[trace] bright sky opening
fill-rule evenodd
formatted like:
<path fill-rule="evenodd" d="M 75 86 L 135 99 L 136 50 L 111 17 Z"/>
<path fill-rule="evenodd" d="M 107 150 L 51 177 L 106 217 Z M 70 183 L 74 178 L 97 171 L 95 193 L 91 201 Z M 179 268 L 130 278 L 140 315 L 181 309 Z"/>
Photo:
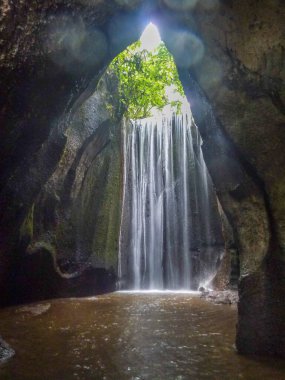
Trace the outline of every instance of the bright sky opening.
<path fill-rule="evenodd" d="M 152 51 L 156 49 L 162 41 L 157 27 L 152 23 L 150 23 L 145 29 L 142 34 L 140 40 L 142 44 L 141 48 L 151 52 Z"/>
<path fill-rule="evenodd" d="M 162 42 L 158 28 L 152 23 L 149 23 L 143 32 L 140 38 L 141 44 L 140 50 L 146 50 L 152 53 L 160 44 Z M 170 102 L 173 101 L 180 101 L 182 104 L 182 111 L 188 111 L 189 108 L 189 104 L 185 96 L 180 95 L 175 89 L 175 85 L 170 85 L 172 86 L 167 86 L 166 90 L 166 94 Z M 168 113 L 173 111 L 171 105 L 169 105 L 164 108 L 163 113 Z M 157 113 L 162 112 L 152 108 L 153 117 Z"/>

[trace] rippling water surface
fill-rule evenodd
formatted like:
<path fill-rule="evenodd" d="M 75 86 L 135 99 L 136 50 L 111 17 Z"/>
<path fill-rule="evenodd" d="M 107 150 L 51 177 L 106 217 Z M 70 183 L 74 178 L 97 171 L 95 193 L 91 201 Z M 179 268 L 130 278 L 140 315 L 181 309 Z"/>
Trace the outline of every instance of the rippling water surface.
<path fill-rule="evenodd" d="M 54 380 L 77 379 L 83 380 L 88 379 L 136 380 L 151 379 L 199 380 L 204 379 L 230 380 L 241 379 L 280 380 L 285 379 L 285 365 L 283 361 L 246 358 L 236 354 L 234 347 L 236 316 L 236 308 L 223 305 L 216 305 L 200 299 L 193 294 L 163 293 L 114 293 L 94 298 L 57 300 L 41 303 L 43 314 L 30 311 L 34 309 L 16 307 L 0 310 L 1 335 L 16 351 L 15 357 L 0 367 L 0 379 L 17 380 L 50 379 Z"/>

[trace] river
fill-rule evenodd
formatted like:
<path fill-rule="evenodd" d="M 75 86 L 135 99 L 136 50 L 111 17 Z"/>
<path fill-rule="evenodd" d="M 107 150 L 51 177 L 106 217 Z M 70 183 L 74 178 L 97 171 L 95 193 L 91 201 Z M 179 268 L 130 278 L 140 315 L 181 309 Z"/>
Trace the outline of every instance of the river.
<path fill-rule="evenodd" d="M 0 367 L 0 379 L 11 380 L 37 380 L 41 379 L 58 380 L 74 379 L 87 380 L 147 380 L 170 380 L 206 379 L 226 380 L 245 379 L 280 380 L 285 379 L 285 366 L 284 361 L 242 357 L 236 353 L 234 346 L 237 313 L 236 306 L 217 305 L 201 299 L 196 294 L 186 293 L 122 293 L 109 294 L 91 298 L 51 300 L 23 307 L 19 306 L 0 310 L 1 335 L 16 350 L 16 355 Z"/>

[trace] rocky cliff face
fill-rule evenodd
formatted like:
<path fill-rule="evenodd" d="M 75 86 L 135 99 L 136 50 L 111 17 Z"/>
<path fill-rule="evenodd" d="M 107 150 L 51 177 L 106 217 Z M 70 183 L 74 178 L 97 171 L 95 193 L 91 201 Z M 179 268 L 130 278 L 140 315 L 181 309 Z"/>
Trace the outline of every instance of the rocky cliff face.
<path fill-rule="evenodd" d="M 216 11 L 206 13 L 197 7 L 193 14 L 195 26 L 191 18 L 183 17 L 183 23 L 197 31 L 206 48 L 203 58 L 198 65 L 194 65 L 188 71 L 198 85 L 196 93 L 193 94 L 194 83 L 188 85 L 193 112 L 204 140 L 204 151 L 207 163 L 218 192 L 219 199 L 233 227 L 239 251 L 241 272 L 240 287 L 239 320 L 237 342 L 238 349 L 243 352 L 260 352 L 284 355 L 284 307 L 284 226 L 284 177 L 283 169 L 285 161 L 284 148 L 285 137 L 284 120 L 284 74 L 284 5 L 279 1 L 222 2 Z"/>
<path fill-rule="evenodd" d="M 75 111 L 85 99 L 93 93 L 107 63 L 131 42 L 138 38 L 143 28 L 139 12 L 135 7 L 139 2 L 125 3 L 118 1 L 69 1 L 47 1 L 40 4 L 36 1 L 28 2 L 19 1 L 12 3 L 5 0 L 1 5 L 1 79 L 2 94 L 0 107 L 1 129 L 0 144 L 1 156 L 0 171 L 1 201 L 0 242 L 1 248 L 0 275 L 0 288 L 3 289 L 2 303 L 9 288 L 10 276 L 17 259 L 15 244 L 20 227 L 44 185 L 47 183 L 61 157 L 67 140 L 64 132 L 68 127 Z"/>
<path fill-rule="evenodd" d="M 108 110 L 111 106 L 116 108 L 116 79 L 106 72 L 99 82 L 95 93 L 84 102 L 75 112 L 65 133 L 67 141 L 56 169 L 39 194 L 20 229 L 17 267 L 43 267 L 47 267 L 47 275 L 42 279 L 34 273 L 15 270 L 15 281 L 13 295 L 14 301 L 72 294 L 92 294 L 102 288 L 96 281 L 92 284 L 88 283 L 89 289 L 84 284 L 90 276 L 99 277 L 107 282 L 107 290 L 114 289 L 116 277 L 121 201 L 121 160 L 121 133 L 123 121 Z M 74 292 L 70 292 L 70 286 L 64 286 L 64 279 L 73 284 Z M 35 293 L 31 287 L 32 282 L 37 289 Z M 76 280 L 80 275 L 84 279 L 80 281 Z M 20 287 L 20 293 L 16 286 Z"/>
<path fill-rule="evenodd" d="M 283 168 L 285 163 L 284 16 L 284 2 L 280 0 L 201 1 L 183 2 L 183 10 L 173 1 L 112 1 L 46 0 L 41 2 L 5 1 L 1 3 L 1 83 L 2 95 L 0 109 L 1 120 L 0 139 L 1 158 L 0 169 L 1 234 L 0 283 L 2 303 L 7 293 L 7 286 L 13 284 L 13 273 L 19 253 L 14 249 L 21 226 L 26 219 L 22 232 L 31 230 L 32 205 L 37 201 L 42 204 L 51 204 L 59 200 L 53 195 L 48 203 L 42 198 L 49 197 L 48 184 L 66 170 L 71 178 L 88 155 L 89 140 L 79 155 L 76 149 L 65 148 L 66 155 L 74 155 L 65 168 L 63 152 L 69 137 L 63 132 L 69 127 L 75 111 L 94 90 L 104 68 L 112 57 L 137 38 L 150 16 L 160 27 L 163 39 L 174 54 L 193 113 L 204 142 L 203 152 L 223 209 L 232 226 L 239 254 L 241 267 L 239 317 L 237 345 L 240 352 L 285 355 L 285 309 L 284 304 L 285 282 L 285 177 Z M 88 187 L 94 174 L 99 179 L 105 167 L 109 165 L 113 152 L 110 144 L 105 158 L 94 167 L 86 170 L 86 198 L 77 198 L 92 208 L 92 201 L 88 196 Z M 95 144 L 95 151 L 104 146 L 104 135 Z M 73 196 L 80 181 L 70 181 Z M 114 181 L 106 179 L 106 190 Z M 69 229 L 71 224 L 63 222 Z M 90 247 L 84 245 L 87 253 Z M 60 201 L 65 202 L 61 194 Z"/>
<path fill-rule="evenodd" d="M 80 264 L 89 261 L 97 262 L 97 266 L 108 269 L 112 266 L 116 268 L 116 259 L 111 257 L 111 252 L 115 250 L 119 226 L 120 215 L 121 173 L 121 121 L 109 113 L 108 106 L 111 102 L 110 95 L 116 93 L 116 87 L 113 78 L 106 73 L 99 83 L 96 91 L 75 113 L 72 121 L 66 132 L 67 138 L 67 143 L 58 166 L 40 195 L 33 211 L 39 218 L 34 222 L 38 229 L 34 234 L 35 242 L 30 245 L 31 249 L 39 241 L 50 242 L 59 254 L 59 261 L 69 261 Z M 52 219 L 46 218 L 45 210 L 52 205 L 55 205 Z M 103 240 L 108 236 L 107 241 Z"/>

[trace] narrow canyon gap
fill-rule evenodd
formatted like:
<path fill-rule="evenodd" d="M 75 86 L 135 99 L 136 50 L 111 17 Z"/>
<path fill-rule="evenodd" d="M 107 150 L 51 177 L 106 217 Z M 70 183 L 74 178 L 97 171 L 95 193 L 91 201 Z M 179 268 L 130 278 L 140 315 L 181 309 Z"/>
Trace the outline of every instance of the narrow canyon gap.
<path fill-rule="evenodd" d="M 127 125 L 123 129 L 123 159 L 124 163 L 123 198 L 119 250 L 119 266 L 118 275 L 120 288 L 147 289 L 197 289 L 202 286 L 210 286 L 223 257 L 226 255 L 219 211 L 214 188 L 206 167 L 201 148 L 202 142 L 191 113 L 190 106 L 185 96 L 180 94 L 171 85 L 165 88 L 169 96 L 169 103 L 160 110 L 154 107 L 150 111 L 150 117 L 144 119 L 127 121 Z M 150 23 L 141 37 L 142 45 L 140 49 L 154 51 L 162 43 L 157 28 Z M 171 103 L 179 99 L 181 103 L 178 111 Z M 164 59 L 172 59 L 166 55 Z M 226 278 L 230 273 L 224 273 Z"/>

